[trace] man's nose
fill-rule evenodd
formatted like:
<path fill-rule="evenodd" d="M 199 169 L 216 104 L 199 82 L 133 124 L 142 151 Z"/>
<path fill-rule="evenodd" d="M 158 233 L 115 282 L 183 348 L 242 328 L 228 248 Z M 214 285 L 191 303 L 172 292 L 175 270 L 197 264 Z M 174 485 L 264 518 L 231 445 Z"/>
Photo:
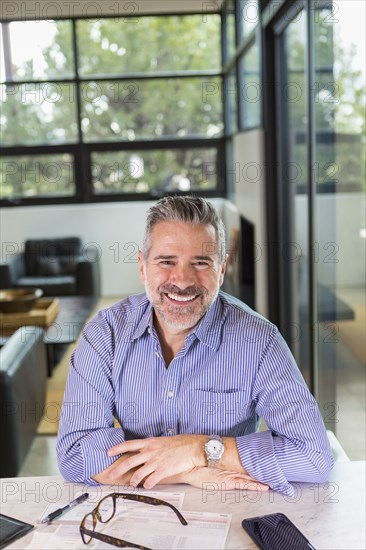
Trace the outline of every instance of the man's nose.
<path fill-rule="evenodd" d="M 195 272 L 192 266 L 188 265 L 176 265 L 172 271 L 170 281 L 174 284 L 183 290 L 187 287 L 196 284 Z"/>

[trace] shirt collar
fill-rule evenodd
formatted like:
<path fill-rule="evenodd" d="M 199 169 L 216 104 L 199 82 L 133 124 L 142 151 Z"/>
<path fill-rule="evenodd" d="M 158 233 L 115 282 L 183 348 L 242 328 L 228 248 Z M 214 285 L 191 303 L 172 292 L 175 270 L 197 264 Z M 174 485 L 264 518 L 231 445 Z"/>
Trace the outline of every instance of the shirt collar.
<path fill-rule="evenodd" d="M 142 336 L 147 330 L 151 331 L 153 324 L 153 311 L 152 306 L 150 302 L 147 297 L 143 304 L 145 308 L 139 320 L 134 320 L 136 321 L 131 320 L 132 323 L 138 321 L 135 327 L 131 333 L 131 340 L 134 340 Z"/>
<path fill-rule="evenodd" d="M 198 324 L 187 337 L 186 340 L 189 341 L 195 336 L 197 338 L 204 344 L 216 351 L 219 347 L 221 340 L 221 328 L 224 322 L 226 315 L 225 310 L 219 295 L 218 296 L 204 316 L 199 322 Z M 147 330 L 152 331 L 153 325 L 153 309 L 150 303 L 146 297 L 146 307 L 134 330 L 132 330 L 131 336 L 131 340 L 134 340 L 142 336 Z"/>
<path fill-rule="evenodd" d="M 222 328 L 226 315 L 225 310 L 219 294 L 205 315 L 194 329 L 191 334 L 193 334 L 204 344 L 216 351 L 220 346 L 222 334 Z"/>

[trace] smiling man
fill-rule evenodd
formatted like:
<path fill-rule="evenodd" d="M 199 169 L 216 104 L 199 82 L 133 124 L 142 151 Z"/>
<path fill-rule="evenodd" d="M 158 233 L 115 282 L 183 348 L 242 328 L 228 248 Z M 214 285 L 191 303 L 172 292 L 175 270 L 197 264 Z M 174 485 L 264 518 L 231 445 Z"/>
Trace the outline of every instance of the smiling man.
<path fill-rule="evenodd" d="M 205 482 L 219 482 L 222 489 L 242 488 L 264 490 L 270 487 L 288 495 L 293 493 L 292 481 L 322 482 L 326 480 L 333 462 L 323 422 L 316 403 L 309 391 L 286 344 L 275 326 L 236 299 L 220 291 L 225 272 L 226 263 L 224 226 L 212 205 L 202 198 L 187 196 L 162 198 L 149 210 L 143 245 L 138 257 L 141 282 L 145 285 L 145 294 L 130 297 L 99 313 L 85 328 L 78 346 L 71 359 L 61 418 L 57 448 L 60 471 L 66 479 L 75 482 L 142 485 L 149 489 L 160 483 L 180 482 L 200 486 Z M 258 433 L 259 417 L 265 419 L 268 429 Z"/>

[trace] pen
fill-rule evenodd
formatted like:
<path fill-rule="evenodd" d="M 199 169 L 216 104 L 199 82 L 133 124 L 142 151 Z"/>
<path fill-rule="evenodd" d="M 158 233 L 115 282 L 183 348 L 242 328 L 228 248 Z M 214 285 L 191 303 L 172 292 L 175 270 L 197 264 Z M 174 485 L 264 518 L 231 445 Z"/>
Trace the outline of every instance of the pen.
<path fill-rule="evenodd" d="M 68 504 L 60 508 L 59 508 L 41 520 L 41 523 L 48 523 L 62 515 L 77 505 L 83 502 L 89 497 L 89 493 L 84 493 L 72 501 Z"/>

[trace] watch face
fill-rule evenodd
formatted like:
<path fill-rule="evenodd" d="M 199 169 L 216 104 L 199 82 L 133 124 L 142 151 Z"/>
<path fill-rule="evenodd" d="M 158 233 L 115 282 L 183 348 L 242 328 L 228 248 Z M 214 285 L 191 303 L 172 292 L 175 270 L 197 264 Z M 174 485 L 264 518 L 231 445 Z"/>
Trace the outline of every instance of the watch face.
<path fill-rule="evenodd" d="M 224 449 L 224 446 L 222 442 L 218 440 L 209 440 L 206 444 L 206 450 L 209 456 L 213 458 L 221 458 L 221 455 Z"/>

